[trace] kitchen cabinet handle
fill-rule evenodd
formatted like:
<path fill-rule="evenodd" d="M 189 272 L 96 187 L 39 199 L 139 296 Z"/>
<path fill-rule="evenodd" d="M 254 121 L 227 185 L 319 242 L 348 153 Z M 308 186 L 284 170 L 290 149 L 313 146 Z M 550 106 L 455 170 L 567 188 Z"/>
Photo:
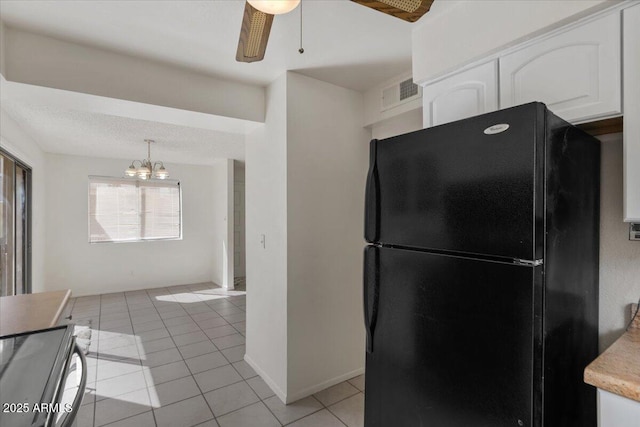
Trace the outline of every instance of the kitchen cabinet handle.
<path fill-rule="evenodd" d="M 380 210 L 379 201 L 379 181 L 377 165 L 377 140 L 373 139 L 370 143 L 370 163 L 367 177 L 365 193 L 365 231 L 364 229 L 365 240 L 370 243 L 378 241 L 379 235 L 379 214 Z"/>
<path fill-rule="evenodd" d="M 375 329 L 377 321 L 379 296 L 379 248 L 373 246 L 369 246 L 365 248 L 364 259 L 363 297 L 364 317 L 367 338 L 366 347 L 367 353 L 373 353 L 373 341 Z"/>

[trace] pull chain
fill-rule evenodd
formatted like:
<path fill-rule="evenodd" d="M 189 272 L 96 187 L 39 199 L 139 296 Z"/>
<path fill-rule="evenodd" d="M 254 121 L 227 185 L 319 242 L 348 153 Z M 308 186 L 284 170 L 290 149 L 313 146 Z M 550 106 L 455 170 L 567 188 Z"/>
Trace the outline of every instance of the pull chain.
<path fill-rule="evenodd" d="M 303 42 L 303 24 L 302 9 L 302 5 L 303 1 L 301 0 L 300 5 L 300 47 L 298 51 L 301 55 L 302 54 L 304 53 Z"/>

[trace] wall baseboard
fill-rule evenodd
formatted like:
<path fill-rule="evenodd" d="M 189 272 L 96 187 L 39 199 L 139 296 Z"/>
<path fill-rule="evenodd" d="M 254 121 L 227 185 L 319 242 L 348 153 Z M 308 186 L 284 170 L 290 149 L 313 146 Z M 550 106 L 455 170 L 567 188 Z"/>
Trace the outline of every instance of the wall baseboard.
<path fill-rule="evenodd" d="M 244 358 L 245 362 L 260 376 L 276 395 L 282 402 L 287 403 L 287 395 L 278 387 L 273 379 L 265 373 L 255 361 L 249 356 L 245 353 Z"/>
<path fill-rule="evenodd" d="M 295 392 L 290 393 L 286 396 L 288 400 L 286 403 L 291 403 L 306 397 L 342 382 L 355 377 L 364 373 L 366 368 L 362 367 L 352 371 L 338 376 L 331 379 L 303 389 Z"/>
<path fill-rule="evenodd" d="M 92 293 L 72 290 L 72 298 L 92 296 L 97 296 L 105 294 L 125 292 L 134 292 L 153 289 L 173 287 L 176 286 L 193 286 L 205 284 L 215 286 L 219 286 L 217 283 L 209 281 L 194 281 L 196 282 L 182 283 L 177 283 L 158 285 L 151 285 L 140 287 L 109 287 L 100 289 L 100 293 Z M 44 291 L 66 290 L 64 289 L 54 289 L 46 287 Z"/>

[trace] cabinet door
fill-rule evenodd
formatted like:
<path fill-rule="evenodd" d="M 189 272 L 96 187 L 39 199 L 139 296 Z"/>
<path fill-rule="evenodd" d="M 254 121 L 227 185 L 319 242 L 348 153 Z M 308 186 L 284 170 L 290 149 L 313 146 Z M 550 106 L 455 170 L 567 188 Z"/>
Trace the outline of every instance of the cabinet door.
<path fill-rule="evenodd" d="M 495 60 L 444 79 L 435 83 L 425 86 L 423 90 L 423 127 L 426 128 L 497 110 L 498 106 L 497 79 L 497 64 Z"/>
<path fill-rule="evenodd" d="M 621 114 L 620 29 L 620 16 L 615 13 L 543 40 L 528 47 L 500 58 L 500 107 L 505 108 L 533 101 L 545 102 L 550 110 L 564 119 L 575 123 Z"/>
<path fill-rule="evenodd" d="M 640 161 L 640 4 L 623 10 L 624 28 L 624 96 L 624 107 L 625 117 L 623 138 L 624 150 L 624 211 L 625 221 L 634 222 L 640 222 L 640 169 L 637 165 Z"/>

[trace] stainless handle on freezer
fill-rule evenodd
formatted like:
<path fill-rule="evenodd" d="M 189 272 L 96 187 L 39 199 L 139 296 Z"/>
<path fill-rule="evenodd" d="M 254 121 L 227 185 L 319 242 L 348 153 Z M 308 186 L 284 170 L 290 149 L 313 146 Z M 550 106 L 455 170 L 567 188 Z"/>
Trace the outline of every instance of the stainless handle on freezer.
<path fill-rule="evenodd" d="M 379 248 L 370 246 L 365 249 L 364 260 L 363 296 L 364 316 L 367 338 L 367 353 L 373 353 L 373 339 L 378 313 L 379 289 Z"/>
<path fill-rule="evenodd" d="M 77 354 L 80 360 L 82 372 L 81 376 L 80 383 L 70 411 L 64 414 L 63 418 L 61 420 L 60 427 L 70 427 L 74 421 L 80 407 L 86 386 L 87 374 L 87 364 L 85 356 L 82 350 L 78 344 L 74 342 L 74 349 L 72 354 Z"/>
<path fill-rule="evenodd" d="M 366 241 L 371 243 L 377 241 L 379 237 L 379 180 L 377 166 L 377 140 L 373 139 L 370 143 L 370 163 L 366 182 L 365 201 L 365 228 L 364 233 Z"/>

